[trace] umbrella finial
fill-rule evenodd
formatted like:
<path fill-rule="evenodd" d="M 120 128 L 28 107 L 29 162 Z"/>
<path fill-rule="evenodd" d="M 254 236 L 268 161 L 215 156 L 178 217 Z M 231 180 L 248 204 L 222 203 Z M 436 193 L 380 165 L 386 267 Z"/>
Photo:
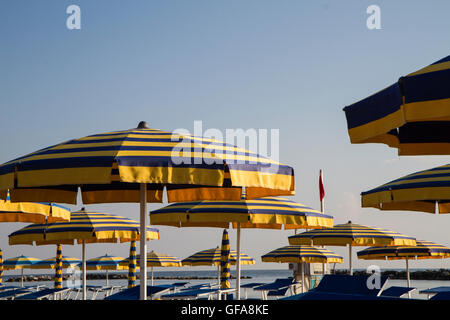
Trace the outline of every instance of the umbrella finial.
<path fill-rule="evenodd" d="M 349 219 L 348 224 L 351 224 L 353 222 L 350 220 Z"/>
<path fill-rule="evenodd" d="M 145 121 L 140 121 L 137 128 L 140 129 L 149 128 L 147 122 Z"/>

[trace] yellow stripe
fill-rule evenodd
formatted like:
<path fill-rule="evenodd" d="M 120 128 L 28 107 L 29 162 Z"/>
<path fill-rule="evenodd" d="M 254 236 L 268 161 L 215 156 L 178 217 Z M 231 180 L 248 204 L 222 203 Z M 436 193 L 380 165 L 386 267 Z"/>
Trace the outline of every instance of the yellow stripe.
<path fill-rule="evenodd" d="M 439 71 L 445 70 L 450 68 L 450 61 L 445 61 L 447 62 L 443 62 L 436 64 L 430 65 L 415 72 L 408 74 L 407 77 L 415 76 L 421 74 Z"/>
<path fill-rule="evenodd" d="M 366 140 L 371 138 L 374 139 L 378 136 L 384 135 L 391 130 L 398 127 L 402 126 L 405 122 L 405 117 L 403 113 L 403 109 L 401 108 L 397 111 L 388 115 L 387 116 L 360 126 L 349 129 L 348 132 L 350 137 L 351 143 L 362 143 L 366 142 Z M 390 143 L 395 143 L 395 139 L 393 139 Z M 377 142 L 372 140 L 371 142 Z M 392 146 L 391 144 L 388 145 Z"/>
<path fill-rule="evenodd" d="M 435 118 L 448 118 L 450 111 L 450 97 L 445 99 L 435 100 L 416 102 L 405 104 L 404 108 L 405 112 L 405 119 L 408 121 L 424 121 L 430 118 L 437 120 L 439 120 Z"/>
<path fill-rule="evenodd" d="M 398 154 L 406 156 L 407 155 L 450 155 L 450 143 L 403 143 L 400 144 Z"/>

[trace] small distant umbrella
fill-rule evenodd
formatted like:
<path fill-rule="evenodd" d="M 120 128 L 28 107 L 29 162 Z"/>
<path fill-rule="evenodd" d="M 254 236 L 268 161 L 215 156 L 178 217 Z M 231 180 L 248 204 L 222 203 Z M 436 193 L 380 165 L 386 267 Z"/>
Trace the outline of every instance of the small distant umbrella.
<path fill-rule="evenodd" d="M 129 266 L 128 279 L 128 288 L 131 288 L 136 286 L 135 281 L 136 283 L 136 264 L 137 266 L 136 257 L 136 241 L 131 241 L 130 244 L 130 250 L 129 261 L 128 268 Z"/>
<path fill-rule="evenodd" d="M 153 267 L 182 267 L 181 261 L 177 258 L 173 256 L 167 254 L 159 253 L 154 251 L 150 251 L 152 252 L 147 253 L 147 264 L 146 262 L 147 267 L 151 267 L 151 285 L 153 285 L 153 278 L 154 280 L 153 271 Z M 120 265 L 125 266 L 129 264 L 129 257 L 121 262 L 120 261 Z M 138 255 L 136 259 L 137 263 L 137 267 L 140 267 L 140 255 Z"/>
<path fill-rule="evenodd" d="M 56 269 L 57 267 L 57 256 L 54 257 L 39 261 L 31 266 L 30 268 L 33 269 Z M 78 267 L 81 265 L 82 261 L 78 258 L 61 255 L 61 267 L 64 269 Z"/>
<path fill-rule="evenodd" d="M 112 256 L 105 254 L 106 255 L 95 258 L 90 259 L 86 261 L 86 269 L 89 270 L 105 270 L 106 272 L 106 286 L 108 286 L 108 271 L 111 270 L 123 270 L 128 269 L 128 266 L 121 266 L 120 263 L 124 258 L 122 257 Z"/>
<path fill-rule="evenodd" d="M 226 229 L 224 229 L 223 233 L 221 249 L 221 279 L 220 288 L 223 289 L 227 289 L 231 288 L 230 281 L 231 276 L 230 275 L 230 247 L 228 233 Z"/>
<path fill-rule="evenodd" d="M 8 259 L 3 262 L 3 266 L 4 270 L 14 270 L 21 269 L 21 283 L 22 287 L 24 286 L 23 281 L 24 276 L 24 272 L 23 269 L 32 267 L 35 264 L 40 261 L 39 259 L 25 256 L 21 254 L 21 256 L 13 258 Z"/>
<path fill-rule="evenodd" d="M 400 234 L 396 232 L 388 230 L 355 224 L 350 221 L 346 224 L 337 225 L 332 228 L 328 228 L 319 230 L 312 230 L 291 236 L 288 239 L 290 245 L 319 245 L 342 246 L 348 245 L 349 249 L 349 273 L 352 274 L 352 246 L 373 246 L 416 245 L 415 238 Z"/>
<path fill-rule="evenodd" d="M 371 260 L 399 260 L 404 259 L 406 264 L 407 282 L 408 287 L 410 287 L 410 274 L 408 261 L 411 259 L 423 260 L 421 259 L 441 259 L 450 257 L 450 248 L 445 246 L 434 243 L 430 241 L 416 240 L 416 246 L 401 246 L 379 247 L 371 247 L 358 252 L 357 253 L 358 259 Z"/>
<path fill-rule="evenodd" d="M 321 248 L 305 245 L 292 245 L 279 248 L 270 252 L 266 254 L 261 257 L 263 262 L 273 262 L 296 263 L 302 263 L 302 292 L 304 292 L 304 263 L 342 263 L 344 258 L 327 249 Z"/>
<path fill-rule="evenodd" d="M 220 273 L 221 253 L 221 249 L 218 247 L 214 248 L 200 251 L 186 258 L 181 261 L 183 266 L 216 266 L 218 273 L 218 282 L 220 285 Z M 240 265 L 251 265 L 255 264 L 255 259 L 251 257 L 244 253 L 240 253 Z M 235 266 L 237 262 L 237 250 L 230 250 L 230 263 Z"/>
<path fill-rule="evenodd" d="M 59 289 L 63 288 L 62 287 L 62 247 L 59 243 L 57 246 L 56 258 L 55 269 L 55 279 L 54 288 Z"/>

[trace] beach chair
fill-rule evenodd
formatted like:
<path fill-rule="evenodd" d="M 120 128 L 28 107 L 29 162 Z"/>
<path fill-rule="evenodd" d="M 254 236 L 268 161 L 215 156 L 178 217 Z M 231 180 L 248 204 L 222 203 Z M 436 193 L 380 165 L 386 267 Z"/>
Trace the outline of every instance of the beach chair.
<path fill-rule="evenodd" d="M 260 286 L 266 284 L 264 283 L 248 283 L 240 286 L 242 287 L 240 288 L 246 289 L 244 290 L 245 294 L 245 299 L 248 299 L 248 294 L 247 290 L 252 288 Z"/>
<path fill-rule="evenodd" d="M 401 297 L 406 294 L 413 292 L 417 288 L 407 287 L 396 286 L 392 286 L 386 289 L 381 292 L 380 296 L 387 297 Z"/>
<path fill-rule="evenodd" d="M 267 300 L 269 290 L 270 291 L 274 291 L 274 292 L 285 288 L 289 289 L 291 286 L 296 284 L 291 276 L 288 278 L 279 278 L 275 280 L 275 281 L 271 283 L 265 284 L 259 286 L 253 287 L 253 290 L 257 291 L 261 291 L 261 294 L 262 300 Z"/>
<path fill-rule="evenodd" d="M 430 288 L 423 290 L 419 291 L 419 294 L 427 294 L 427 298 L 430 299 L 430 297 L 438 294 L 443 293 L 450 292 L 450 286 L 440 286 L 438 287 Z M 442 298 L 445 295 L 441 295 Z"/>
<path fill-rule="evenodd" d="M 430 300 L 450 300 L 450 292 L 439 292 L 429 299 Z"/>
<path fill-rule="evenodd" d="M 289 287 L 285 287 L 277 290 L 271 290 L 267 292 L 267 296 L 270 297 L 270 296 L 275 297 L 285 296 L 287 291 L 289 290 Z"/>
<path fill-rule="evenodd" d="M 5 300 L 14 299 L 14 298 L 23 294 L 26 294 L 32 292 L 28 289 L 26 288 L 22 288 L 16 287 L 18 288 L 14 288 L 7 290 L 0 291 L 0 300 Z"/>
<path fill-rule="evenodd" d="M 14 298 L 14 300 L 51 300 L 49 299 L 56 300 L 62 300 L 64 293 L 66 293 L 72 289 L 70 288 L 63 288 L 59 289 L 51 288 L 48 288 L 34 292 L 31 292 Z"/>
<path fill-rule="evenodd" d="M 176 293 L 170 294 L 163 294 L 160 298 L 164 300 L 196 300 L 203 299 L 212 300 L 212 297 L 216 295 L 218 300 L 221 300 L 221 297 L 235 291 L 237 289 L 228 289 L 208 288 L 203 289 L 183 290 Z"/>
<path fill-rule="evenodd" d="M 140 287 L 139 285 L 132 288 L 128 288 L 111 295 L 108 296 L 103 299 L 105 300 L 139 300 L 140 294 Z M 174 286 L 147 286 L 147 296 L 150 300 L 154 295 L 159 294 L 170 291 L 173 287 Z"/>
<path fill-rule="evenodd" d="M 220 285 L 217 283 L 202 283 L 204 284 L 199 284 L 186 287 L 179 289 L 182 291 L 188 290 L 205 289 L 219 288 Z"/>

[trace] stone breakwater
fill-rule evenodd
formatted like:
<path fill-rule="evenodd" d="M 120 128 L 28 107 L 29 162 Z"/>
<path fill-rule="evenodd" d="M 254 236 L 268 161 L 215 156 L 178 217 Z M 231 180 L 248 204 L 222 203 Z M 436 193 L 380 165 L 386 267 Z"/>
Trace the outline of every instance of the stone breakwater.
<path fill-rule="evenodd" d="M 450 280 L 450 269 L 439 269 L 437 270 L 424 270 L 410 271 L 410 280 Z M 388 277 L 391 279 L 406 279 L 407 277 L 406 271 L 386 270 L 381 272 L 381 275 Z M 334 274 L 346 274 L 349 272 L 346 270 L 337 270 Z M 354 271 L 353 274 L 356 275 L 361 275 L 368 274 L 364 271 Z"/>
<path fill-rule="evenodd" d="M 218 277 L 198 276 L 166 276 L 162 277 L 154 276 L 154 280 L 216 280 Z M 24 275 L 23 279 L 25 283 L 26 282 L 30 282 L 37 281 L 39 282 L 44 281 L 54 281 L 54 275 Z M 99 280 L 106 279 L 106 273 L 86 273 L 86 280 Z M 117 274 L 111 273 L 107 275 L 109 280 L 114 280 L 127 279 L 129 274 Z M 8 279 L 4 280 L 4 282 L 20 282 L 22 277 L 18 276 L 16 277 L 12 277 Z M 71 279 L 72 275 L 63 275 L 63 280 L 67 280 Z M 241 276 L 241 279 L 250 279 L 253 277 L 247 276 Z M 137 273 L 136 278 L 139 279 L 139 273 Z M 230 279 L 235 279 L 234 275 Z"/>

